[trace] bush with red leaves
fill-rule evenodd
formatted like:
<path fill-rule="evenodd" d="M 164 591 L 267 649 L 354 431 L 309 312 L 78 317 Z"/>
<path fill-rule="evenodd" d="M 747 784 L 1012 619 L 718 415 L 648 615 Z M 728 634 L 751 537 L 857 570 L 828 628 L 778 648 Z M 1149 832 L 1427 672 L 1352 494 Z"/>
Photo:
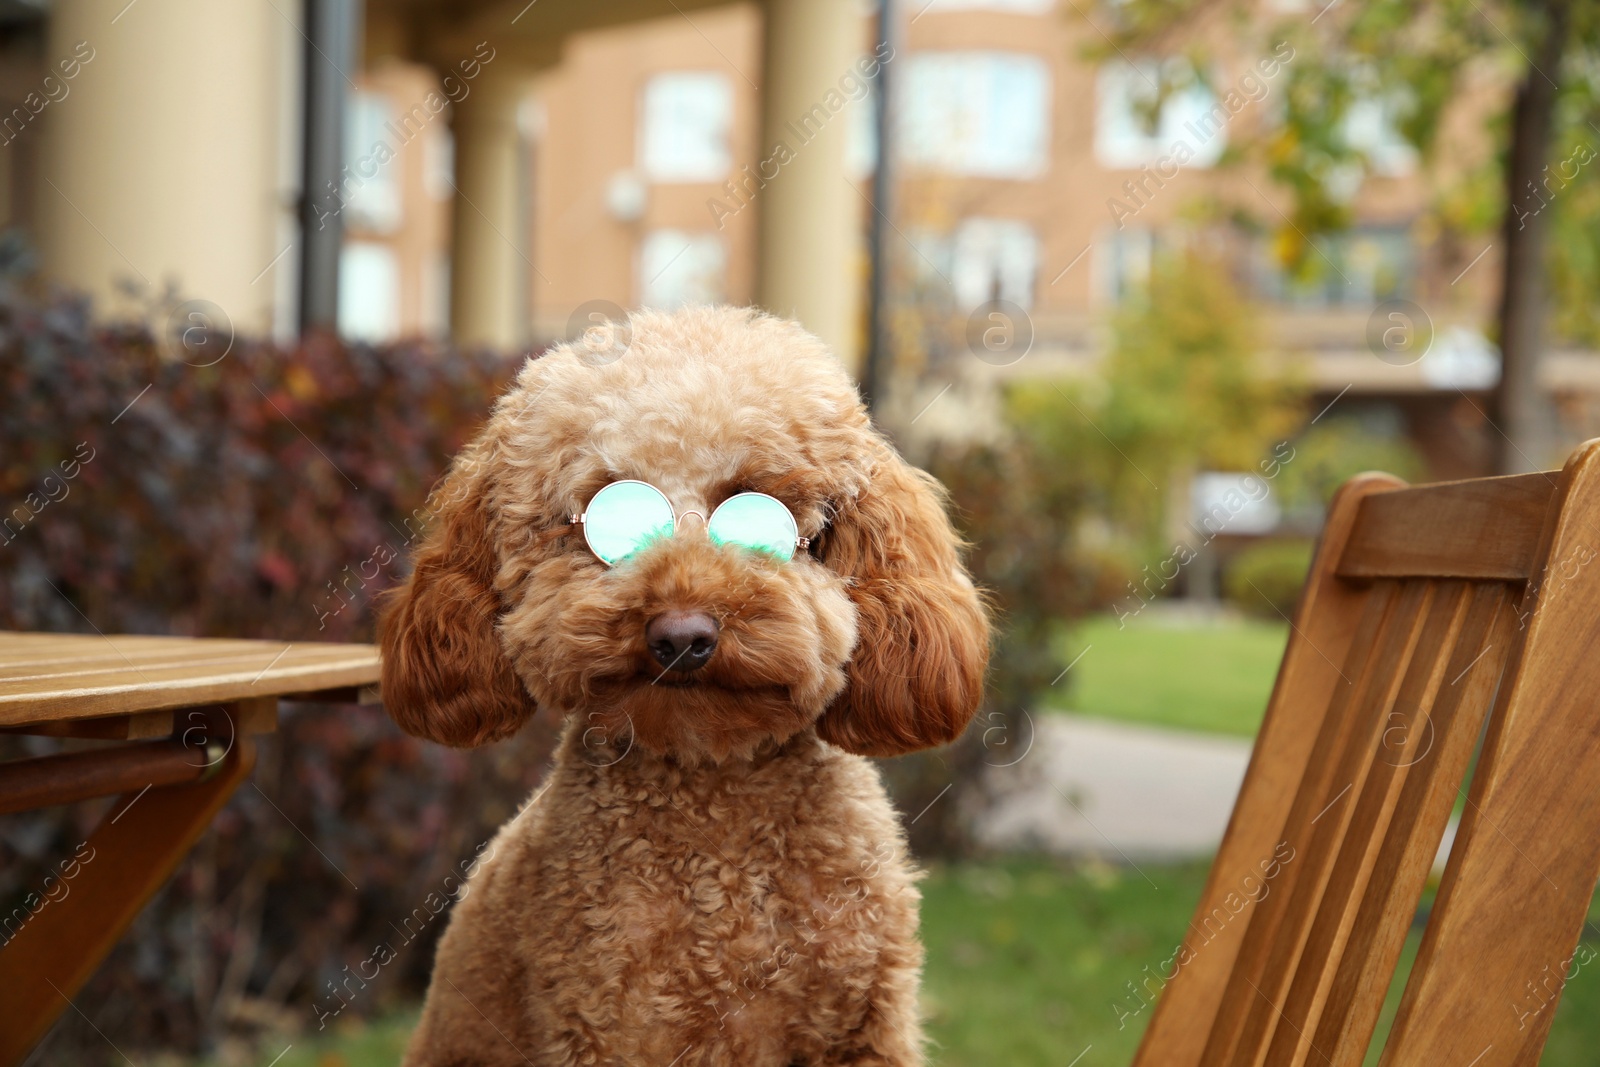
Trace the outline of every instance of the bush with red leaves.
<path fill-rule="evenodd" d="M 370 641 L 373 598 L 403 575 L 411 544 L 426 524 L 425 494 L 488 411 L 521 360 L 418 343 L 371 348 L 314 336 L 291 348 L 219 335 L 173 345 L 141 327 L 97 327 L 83 299 L 49 294 L 0 269 L 0 629 Z M 120 1050 L 212 1051 L 263 1028 L 316 1029 L 420 995 L 451 895 L 484 844 L 536 784 L 551 746 L 551 724 L 538 723 L 510 743 L 466 754 L 402 737 L 379 708 L 287 706 L 282 729 L 263 741 L 258 769 L 80 995 L 33 1062 L 122 1063 Z M 75 852 L 110 801 L 0 818 L 0 917 L 25 916 L 45 877 Z M 36 738 L 3 738 L 0 758 L 59 751 L 62 743 Z M 48 907 L 72 907 L 71 892 Z"/>

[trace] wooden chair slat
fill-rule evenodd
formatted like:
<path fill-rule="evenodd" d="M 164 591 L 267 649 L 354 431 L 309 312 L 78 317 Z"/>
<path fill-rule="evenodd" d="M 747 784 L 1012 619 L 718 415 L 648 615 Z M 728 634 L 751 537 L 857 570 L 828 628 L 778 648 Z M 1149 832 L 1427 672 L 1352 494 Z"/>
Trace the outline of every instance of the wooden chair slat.
<path fill-rule="evenodd" d="M 1282 886 L 1258 905 L 1210 1037 L 1202 1067 L 1260 1064 L 1282 1013 L 1281 1007 L 1329 876 L 1329 869 L 1355 804 L 1386 714 L 1417 642 L 1434 589 L 1427 580 L 1382 581 L 1372 590 L 1367 616 L 1381 618 L 1370 646 L 1353 645 L 1343 669 L 1351 684 L 1336 692 L 1328 706 L 1315 751 L 1280 834 L 1295 851 L 1295 859 L 1286 866 Z"/>
<path fill-rule="evenodd" d="M 1218 927 L 1203 920 L 1212 914 L 1233 915 L 1226 904 L 1248 878 L 1266 880 L 1269 899 L 1281 890 L 1281 878 L 1294 866 L 1276 861 L 1284 814 L 1298 789 L 1322 725 L 1329 694 L 1345 684 L 1339 670 L 1357 636 L 1369 596 L 1367 589 L 1337 579 L 1334 573 L 1363 497 L 1405 484 L 1392 476 L 1373 474 L 1350 480 L 1335 493 L 1294 619 L 1269 704 L 1235 806 L 1186 937 L 1162 972 L 1165 979 L 1133 1067 L 1197 1067 L 1252 916 L 1249 908 Z"/>
<path fill-rule="evenodd" d="M 1551 500 L 1555 480 L 1545 473 L 1423 485 L 1370 496 L 1363 501 L 1356 525 L 1336 569 L 1345 578 L 1424 577 L 1519 581 L 1532 577 L 1538 536 Z"/>
<path fill-rule="evenodd" d="M 1382 1062 L 1387 1067 L 1478 1061 L 1478 1067 L 1537 1064 L 1600 872 L 1600 658 L 1600 531 L 1600 442 L 1592 442 L 1573 456 L 1562 473 L 1536 557 L 1538 578 L 1519 614 L 1511 654 L 1450 860 Z"/>
<path fill-rule="evenodd" d="M 1410 725 L 1427 721 L 1433 698 L 1444 678 L 1468 604 L 1467 585 L 1453 582 L 1425 582 L 1427 605 L 1406 637 L 1414 642 L 1405 666 L 1397 671 L 1398 686 L 1387 689 L 1361 717 L 1377 732 L 1353 753 L 1360 784 L 1350 783 L 1349 799 L 1331 802 L 1349 806 L 1350 818 L 1335 838 L 1331 826 L 1326 835 L 1332 860 L 1321 895 L 1312 895 L 1307 881 L 1298 886 L 1303 921 L 1309 923 L 1302 951 L 1293 965 L 1288 993 L 1281 1007 L 1258 1002 L 1255 1008 L 1271 1035 L 1265 1062 L 1270 1065 L 1299 1065 L 1310 1053 L 1327 1060 L 1329 1050 L 1315 1046 L 1311 1039 L 1321 1015 L 1334 969 L 1342 956 L 1361 898 L 1370 878 L 1406 776 L 1406 760 L 1423 738 Z M 1287 964 L 1291 955 L 1281 943 L 1278 956 Z"/>
<path fill-rule="evenodd" d="M 1355 1067 L 1363 1063 L 1411 921 L 1508 655 L 1513 622 L 1509 589 L 1504 583 L 1475 583 L 1439 692 L 1432 701 L 1428 719 L 1404 724 L 1406 745 L 1399 770 L 1404 776 L 1386 834 L 1382 837 L 1352 927 L 1334 971 L 1311 1044 L 1326 1056 L 1332 1067 Z"/>

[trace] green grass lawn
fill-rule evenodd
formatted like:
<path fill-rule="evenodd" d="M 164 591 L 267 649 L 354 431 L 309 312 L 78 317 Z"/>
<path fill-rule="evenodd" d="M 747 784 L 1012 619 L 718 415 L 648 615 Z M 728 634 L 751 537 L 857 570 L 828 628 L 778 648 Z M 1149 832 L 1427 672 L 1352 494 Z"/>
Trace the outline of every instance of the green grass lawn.
<path fill-rule="evenodd" d="M 398 1067 L 408 1038 L 417 1020 L 418 1010 L 413 1009 L 368 1022 L 355 1018 L 343 1020 L 329 1027 L 327 1032 L 275 1037 L 260 1042 L 249 1064 L 276 1067 Z M 215 1062 L 195 1067 L 234 1067 L 233 1063 Z"/>
<path fill-rule="evenodd" d="M 1171 956 L 1204 883 L 1205 864 L 1144 868 L 1149 880 L 1129 869 L 1038 860 L 936 868 L 924 884 L 923 935 L 929 953 L 924 992 L 933 1067 L 1065 1067 L 1092 1045 L 1077 1067 L 1123 1067 L 1130 1062 L 1152 1009 L 1139 1010 L 1126 987 Z M 274 1067 L 393 1067 L 416 1014 L 403 1013 L 372 1024 L 261 1042 L 255 1065 L 266 1064 L 292 1040 L 293 1046 Z M 1600 1040 L 1600 960 L 1594 960 L 1568 983 L 1542 1063 L 1545 1067 L 1592 1067 Z M 1379 1025 L 1379 1036 L 1387 1033 L 1403 984 L 1397 979 Z M 1419 936 L 1414 930 L 1401 961 L 1402 978 L 1416 952 Z M 1591 951 L 1600 952 L 1595 910 L 1586 939 Z M 1122 1020 L 1117 1005 L 1131 1016 Z"/>
<path fill-rule="evenodd" d="M 1057 688 L 1066 688 L 1052 699 L 1052 706 L 1093 717 L 1253 738 L 1261 721 L 1287 637 L 1287 624 L 1244 619 L 1194 622 L 1139 616 L 1122 627 L 1114 616 L 1096 616 L 1081 623 L 1063 640 L 1062 663 L 1082 655 Z"/>
<path fill-rule="evenodd" d="M 925 997 L 929 1033 L 936 1043 L 931 1062 L 949 1067 L 1063 1067 L 1092 1045 L 1081 1066 L 1129 1064 L 1151 1012 L 1130 996 L 1125 983 L 1138 983 L 1173 954 L 1204 883 L 1205 865 L 1146 869 L 1150 882 L 1135 871 L 1107 866 L 1069 867 L 1044 861 L 965 866 L 935 871 L 924 885 L 923 934 L 928 952 Z"/>
<path fill-rule="evenodd" d="M 1170 957 L 1202 889 L 1206 866 L 1144 867 L 1150 883 L 1135 870 L 1070 867 L 1041 860 L 937 870 L 925 885 L 923 932 L 929 955 L 924 997 L 931 1014 L 929 1030 L 939 1045 L 929 1061 L 939 1067 L 1063 1067 L 1092 1045 L 1079 1067 L 1122 1067 L 1130 1062 L 1151 1012 L 1145 1008 L 1119 1028 L 1118 1004 L 1130 1011 L 1137 1005 L 1125 986 Z M 1593 1067 L 1600 1044 L 1600 959 L 1593 961 L 1568 982 L 1542 1062 L 1543 1067 Z M 1420 930 L 1412 930 L 1379 1023 L 1368 1065 L 1375 1065 L 1420 941 Z M 1591 951 L 1600 953 L 1599 898 L 1585 938 Z"/>

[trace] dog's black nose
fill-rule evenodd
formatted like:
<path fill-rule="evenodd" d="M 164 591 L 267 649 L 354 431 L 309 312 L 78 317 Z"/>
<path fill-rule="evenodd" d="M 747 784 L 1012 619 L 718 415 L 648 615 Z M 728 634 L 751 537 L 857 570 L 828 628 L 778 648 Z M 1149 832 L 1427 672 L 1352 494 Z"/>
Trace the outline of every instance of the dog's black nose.
<path fill-rule="evenodd" d="M 677 610 L 666 612 L 650 620 L 646 627 L 645 636 L 652 655 L 664 668 L 685 672 L 697 670 L 709 661 L 718 643 L 718 624 L 711 615 L 703 611 L 688 611 Z"/>

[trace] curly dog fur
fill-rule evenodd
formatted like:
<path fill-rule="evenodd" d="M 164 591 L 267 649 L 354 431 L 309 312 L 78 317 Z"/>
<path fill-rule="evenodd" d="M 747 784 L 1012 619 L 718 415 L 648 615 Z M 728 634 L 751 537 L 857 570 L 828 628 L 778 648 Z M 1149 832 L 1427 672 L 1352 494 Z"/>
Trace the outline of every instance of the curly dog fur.
<path fill-rule="evenodd" d="M 380 623 L 385 703 L 404 730 L 450 745 L 478 745 L 510 735 L 540 707 L 568 720 L 548 783 L 505 828 L 454 910 L 406 1062 L 413 1067 L 628 1065 L 632 1067 L 810 1067 L 920 1064 L 918 896 L 901 829 L 868 756 L 891 755 L 952 741 L 979 704 L 989 645 L 985 607 L 963 567 L 938 483 L 905 463 L 872 425 L 849 378 L 821 342 L 794 324 L 741 308 L 646 312 L 530 361 L 434 495 L 435 521 L 407 583 L 385 604 Z M 751 489 L 785 502 L 812 546 L 787 562 L 712 541 L 692 520 L 614 568 L 594 558 L 571 519 L 603 485 L 629 477 L 659 486 L 682 516 Z M 706 611 L 719 625 L 716 653 L 696 672 L 661 671 L 646 643 L 646 623 L 666 611 Z"/>

